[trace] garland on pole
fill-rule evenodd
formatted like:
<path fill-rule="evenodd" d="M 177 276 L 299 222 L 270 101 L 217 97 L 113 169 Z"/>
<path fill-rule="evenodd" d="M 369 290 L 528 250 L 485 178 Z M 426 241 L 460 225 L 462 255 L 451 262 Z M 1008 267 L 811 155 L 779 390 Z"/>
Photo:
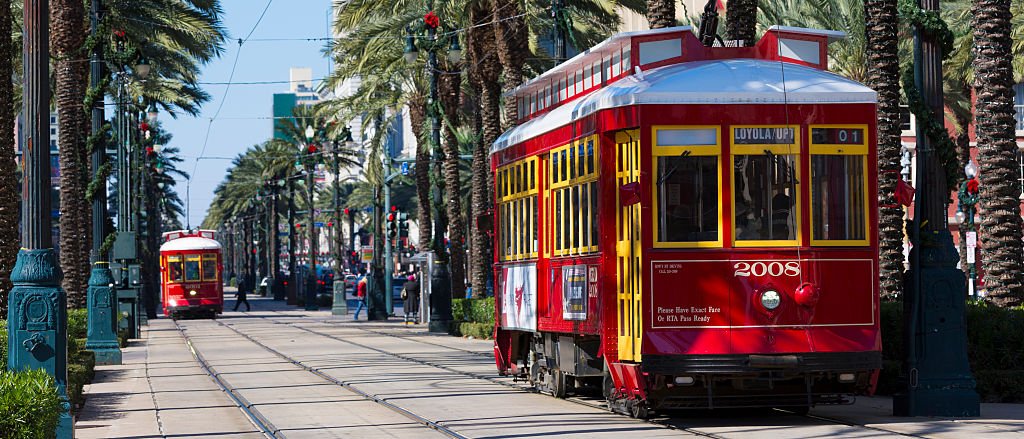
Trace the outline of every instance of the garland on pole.
<path fill-rule="evenodd" d="M 960 175 L 956 147 L 943 123 L 935 118 L 931 110 L 925 103 L 915 83 L 913 65 L 901 72 L 901 80 L 911 113 L 916 117 L 916 121 L 932 144 L 946 175 L 947 191 L 953 191 L 957 189 Z M 941 50 L 941 57 L 944 61 L 953 52 L 954 36 L 937 11 L 927 11 L 920 8 L 915 0 L 899 0 L 898 11 L 900 19 L 915 27 L 919 33 L 937 38 Z"/>

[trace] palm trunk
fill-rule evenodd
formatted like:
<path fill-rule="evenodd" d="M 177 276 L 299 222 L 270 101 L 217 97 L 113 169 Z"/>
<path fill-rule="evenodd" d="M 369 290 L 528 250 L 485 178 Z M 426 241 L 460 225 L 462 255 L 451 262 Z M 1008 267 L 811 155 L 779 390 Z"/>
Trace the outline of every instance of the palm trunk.
<path fill-rule="evenodd" d="M 499 81 L 501 70 L 500 62 L 495 55 L 495 28 L 491 26 L 480 26 L 472 29 L 467 36 L 467 51 L 470 55 L 469 63 L 478 67 L 468 70 L 479 98 L 479 111 L 474 113 L 479 123 L 478 130 L 481 134 L 478 138 L 473 151 L 472 174 L 477 177 L 486 176 L 472 179 L 472 199 L 473 215 L 477 218 L 492 211 L 493 207 L 492 195 L 493 175 L 490 168 L 488 150 L 501 133 L 500 104 L 501 91 Z M 472 245 L 470 258 L 473 269 L 471 282 L 474 287 L 474 297 L 483 297 L 486 293 L 486 286 L 493 268 L 492 244 L 489 234 L 482 232 L 472 222 L 470 232 Z M 470 17 L 472 23 L 477 24 L 485 20 L 484 11 L 473 9 Z"/>
<path fill-rule="evenodd" d="M 867 85 L 878 92 L 878 147 L 879 181 L 877 197 L 879 204 L 879 253 L 881 297 L 891 300 L 899 299 L 902 289 L 902 278 L 904 270 L 904 241 L 903 222 L 904 212 L 895 198 L 897 182 L 899 178 L 901 151 L 899 109 L 900 90 L 899 81 L 897 0 L 865 0 L 867 53 L 868 61 L 866 81 Z"/>
<path fill-rule="evenodd" d="M 422 96 L 416 96 L 409 100 L 410 121 L 417 143 L 415 162 L 415 180 L 417 196 L 417 219 L 419 227 L 418 246 L 418 251 L 425 251 L 431 247 L 432 239 L 432 222 L 430 192 L 430 150 L 426 122 L 425 102 Z"/>
<path fill-rule="evenodd" d="M 89 255 L 91 248 L 91 208 L 83 196 L 89 180 L 89 162 L 85 144 L 86 130 L 86 113 L 82 106 L 86 94 L 87 64 L 78 59 L 84 57 L 82 49 L 85 41 L 85 13 L 84 2 L 80 0 L 54 0 L 50 9 L 51 43 L 54 58 L 55 94 L 60 132 L 58 141 L 60 165 L 60 262 L 64 275 L 61 287 L 67 292 L 69 308 L 80 308 L 85 306 L 89 272 Z"/>
<path fill-rule="evenodd" d="M 465 297 L 466 262 L 465 245 L 465 226 L 461 196 L 461 184 L 459 172 L 459 143 L 455 131 L 458 125 L 461 75 L 454 73 L 441 74 L 438 83 L 439 100 L 445 114 L 442 145 L 444 157 L 442 169 L 446 189 L 445 193 L 446 209 L 448 220 L 451 284 L 452 298 Z"/>
<path fill-rule="evenodd" d="M 530 53 L 527 29 L 520 5 L 518 1 L 498 0 L 492 0 L 492 9 L 495 25 L 495 39 L 497 54 L 502 66 L 504 89 L 510 91 L 524 82 L 523 67 Z M 516 124 L 517 116 L 517 105 L 514 99 L 506 99 L 504 103 L 504 118 L 502 124 L 502 130 L 508 130 Z"/>
<path fill-rule="evenodd" d="M 675 0 L 646 0 L 647 12 L 646 16 L 648 20 L 651 29 L 656 29 L 676 26 L 675 11 Z"/>
<path fill-rule="evenodd" d="M 743 40 L 745 46 L 754 46 L 757 18 L 758 0 L 733 0 L 728 3 L 726 13 L 726 29 L 727 39 L 732 40 Z"/>
<path fill-rule="evenodd" d="M 11 288 L 10 273 L 13 268 L 19 246 L 12 244 L 19 242 L 19 207 L 20 191 L 18 187 L 14 139 L 14 94 L 12 80 L 0 81 L 0 242 L 9 244 L 0 246 L 0 319 L 6 319 L 8 294 Z M 11 35 L 11 0 L 0 0 L 0 65 L 0 78 L 13 78 L 13 60 L 14 56 Z"/>
<path fill-rule="evenodd" d="M 974 59 L 976 104 L 976 127 L 981 188 L 979 205 L 984 214 L 981 225 L 982 266 L 985 273 L 985 283 L 990 300 L 1001 306 L 1013 306 L 1021 304 L 1024 297 L 1024 286 L 1022 282 L 1022 260 L 1024 253 L 1022 246 L 1022 224 L 1017 173 L 1013 92 L 1010 11 L 1011 0 L 973 0 Z"/>

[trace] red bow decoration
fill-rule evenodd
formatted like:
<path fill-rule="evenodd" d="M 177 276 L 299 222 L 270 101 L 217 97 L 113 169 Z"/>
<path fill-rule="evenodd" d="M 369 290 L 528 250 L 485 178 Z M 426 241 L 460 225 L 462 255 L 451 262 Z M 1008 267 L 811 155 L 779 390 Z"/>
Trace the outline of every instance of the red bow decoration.
<path fill-rule="evenodd" d="M 438 16 L 432 11 L 429 11 L 423 18 L 425 25 L 435 30 L 440 24 Z"/>
<path fill-rule="evenodd" d="M 916 190 L 908 183 L 901 178 L 897 182 L 895 197 L 900 204 L 907 207 L 912 206 Z"/>
<path fill-rule="evenodd" d="M 968 180 L 966 186 L 967 192 L 970 194 L 977 194 L 979 190 L 980 183 L 977 178 L 973 178 Z"/>
<path fill-rule="evenodd" d="M 312 154 L 317 152 L 317 145 L 315 144 L 310 144 L 307 149 L 308 153 Z"/>
<path fill-rule="evenodd" d="M 114 36 L 119 39 L 123 39 L 124 38 L 126 34 L 125 31 L 121 30 L 114 30 L 113 33 Z"/>
<path fill-rule="evenodd" d="M 142 131 L 148 131 L 150 127 L 147 122 L 141 122 L 139 126 L 139 129 Z"/>

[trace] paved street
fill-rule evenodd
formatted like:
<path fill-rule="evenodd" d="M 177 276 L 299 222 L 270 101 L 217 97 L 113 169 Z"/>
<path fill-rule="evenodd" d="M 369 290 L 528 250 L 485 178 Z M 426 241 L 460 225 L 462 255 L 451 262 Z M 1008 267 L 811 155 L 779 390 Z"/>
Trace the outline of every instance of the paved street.
<path fill-rule="evenodd" d="M 821 407 L 804 416 L 774 411 L 697 412 L 662 416 L 646 422 L 607 412 L 599 400 L 584 398 L 561 400 L 531 392 L 526 384 L 495 375 L 490 342 L 429 334 L 423 327 L 402 325 L 399 321 L 376 323 L 334 317 L 327 311 L 307 312 L 265 299 L 253 298 L 253 312 L 227 312 L 218 320 L 151 321 L 144 338 L 125 350 L 125 366 L 99 366 L 96 381 L 87 388 L 88 399 L 75 431 L 79 438 L 200 437 L 524 437 L 587 435 L 591 437 L 823 437 L 913 437 L 1024 436 L 1024 405 L 982 405 L 982 419 L 962 420 L 892 418 L 889 414 L 891 402 L 885 398 L 861 398 L 855 406 Z"/>

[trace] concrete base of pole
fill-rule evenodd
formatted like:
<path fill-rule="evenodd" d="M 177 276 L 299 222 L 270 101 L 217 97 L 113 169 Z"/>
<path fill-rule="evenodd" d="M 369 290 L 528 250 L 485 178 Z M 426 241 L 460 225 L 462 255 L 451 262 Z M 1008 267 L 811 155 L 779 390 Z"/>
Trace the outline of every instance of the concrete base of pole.
<path fill-rule="evenodd" d="M 59 422 L 55 438 L 73 438 L 73 420 L 70 414 L 70 404 L 66 393 L 67 373 L 67 302 L 65 292 L 59 287 L 62 275 L 54 249 L 20 249 L 10 277 L 14 286 L 9 294 L 8 339 L 8 369 L 17 371 L 31 369 L 42 369 L 55 378 L 61 402 Z"/>
<path fill-rule="evenodd" d="M 348 309 L 346 297 L 346 290 L 344 281 L 334 281 L 333 286 L 333 292 L 332 315 L 348 315 Z"/>
<path fill-rule="evenodd" d="M 435 261 L 433 270 L 431 274 L 430 307 L 430 321 L 428 325 L 429 332 L 444 333 L 449 333 L 452 320 L 452 302 L 450 276 L 446 262 L 439 261 Z"/>
<path fill-rule="evenodd" d="M 88 323 L 86 349 L 94 352 L 97 365 L 120 365 L 122 361 L 122 355 L 117 337 L 116 302 L 115 292 L 112 286 L 114 281 L 106 262 L 96 262 L 91 271 L 87 296 Z"/>

